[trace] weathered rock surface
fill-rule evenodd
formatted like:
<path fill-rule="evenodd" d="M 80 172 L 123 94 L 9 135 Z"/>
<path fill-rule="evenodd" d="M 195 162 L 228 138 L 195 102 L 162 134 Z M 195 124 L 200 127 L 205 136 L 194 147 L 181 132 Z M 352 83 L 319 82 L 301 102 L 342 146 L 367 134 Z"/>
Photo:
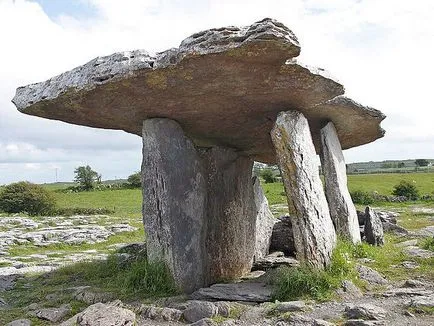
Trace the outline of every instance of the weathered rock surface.
<path fill-rule="evenodd" d="M 369 267 L 362 265 L 358 264 L 357 266 L 356 264 L 356 270 L 358 271 L 360 279 L 361 279 L 367 282 L 371 285 L 384 285 L 388 283 L 388 281 L 379 273 L 373 269 Z"/>
<path fill-rule="evenodd" d="M 71 312 L 71 307 L 68 305 L 64 305 L 58 308 L 43 308 L 36 311 L 35 314 L 39 319 L 47 320 L 51 322 L 56 323 L 60 321 L 65 317 Z"/>
<path fill-rule="evenodd" d="M 426 259 L 434 257 L 434 252 L 429 250 L 423 249 L 416 246 L 408 246 L 402 249 L 408 255 L 412 257 L 424 258 Z"/>
<path fill-rule="evenodd" d="M 294 241 L 292 225 L 291 220 L 291 216 L 280 216 L 277 220 L 273 227 L 270 244 L 270 252 L 281 251 L 287 256 L 291 256 L 295 255 L 295 250 L 296 252 Z"/>
<path fill-rule="evenodd" d="M 337 293 L 340 298 L 344 300 L 349 300 L 363 297 L 363 294 L 360 289 L 356 286 L 355 286 L 353 282 L 349 280 L 343 280 L 341 289 L 337 289 Z"/>
<path fill-rule="evenodd" d="M 321 148 L 320 155 L 325 184 L 325 191 L 330 211 L 330 215 L 333 221 L 337 233 L 355 243 L 361 242 L 357 213 L 348 190 L 347 183 L 346 166 L 340 142 L 335 128 L 332 122 L 328 122 L 321 130 Z"/>
<path fill-rule="evenodd" d="M 243 154 L 252 155 L 257 161 L 275 162 L 274 150 L 268 135 L 273 126 L 273 120 L 282 108 L 296 108 L 304 113 L 312 123 L 314 141 L 318 146 L 320 124 L 325 120 L 333 121 L 344 149 L 371 142 L 385 134 L 378 124 L 385 118 L 380 112 L 354 102 L 344 97 L 334 98 L 344 92 L 343 86 L 331 79 L 323 70 L 305 66 L 294 59 L 301 51 L 296 37 L 286 26 L 272 19 L 265 19 L 249 26 L 240 28 L 232 27 L 213 29 L 194 34 L 182 42 L 179 48 L 173 48 L 153 56 L 142 50 L 128 51 L 94 59 L 86 64 L 44 82 L 18 88 L 13 101 L 20 111 L 24 113 L 86 126 L 124 130 L 141 136 L 142 121 L 152 117 L 165 117 L 178 121 L 191 139 L 199 146 L 217 145 L 238 148 Z"/>
<path fill-rule="evenodd" d="M 142 164 L 143 204 L 143 218 L 146 232 L 147 250 L 148 259 L 152 261 L 164 260 L 172 272 L 176 282 L 184 291 L 188 292 L 205 285 L 206 261 L 205 245 L 206 219 L 206 201 L 207 197 L 206 180 L 200 158 L 193 144 L 184 134 L 180 126 L 174 121 L 167 119 L 149 119 L 143 122 L 143 160 Z"/>
<path fill-rule="evenodd" d="M 279 113 L 274 127 L 271 133 L 271 137 L 274 144 L 290 208 L 295 214 L 292 218 L 293 233 L 297 259 L 306 261 L 313 266 L 321 268 L 329 264 L 332 251 L 336 242 L 336 233 L 330 215 L 328 206 L 319 175 L 317 164 L 315 160 L 315 152 L 307 119 L 298 111 L 288 111 Z"/>
<path fill-rule="evenodd" d="M 0 275 L 0 292 L 4 291 L 8 291 L 14 288 L 15 286 L 15 282 L 18 277 L 18 275 L 16 274 L 12 274 L 10 275 Z"/>
<path fill-rule="evenodd" d="M 90 306 L 76 316 L 76 322 L 77 326 L 104 326 L 108 325 L 113 326 L 132 326 L 136 324 L 136 317 L 134 313 L 130 310 L 126 309 L 113 305 L 109 305 L 101 303 L 97 303 Z"/>
<path fill-rule="evenodd" d="M 214 147 L 207 149 L 201 149 L 200 154 L 203 160 L 207 184 L 207 204 L 206 208 L 207 216 L 206 252 L 207 258 L 206 285 L 214 283 L 222 279 L 228 280 L 238 278 L 250 272 L 255 249 L 255 232 L 256 212 L 254 200 L 253 186 L 251 177 L 253 165 L 253 161 L 249 158 L 244 156 L 239 156 L 235 150 L 222 147 Z"/>
<path fill-rule="evenodd" d="M 366 219 L 364 226 L 364 233 L 366 240 L 369 244 L 380 246 L 384 245 L 384 238 L 382 222 L 374 210 L 370 207 L 366 207 L 365 211 L 365 215 Z"/>
<path fill-rule="evenodd" d="M 193 301 L 188 304 L 187 308 L 183 311 L 183 316 L 186 321 L 192 323 L 200 320 L 206 318 L 210 318 L 216 316 L 218 313 L 218 309 L 216 305 L 210 302 L 202 301 Z"/>
<path fill-rule="evenodd" d="M 145 229 L 147 234 L 147 255 L 150 260 L 164 260 L 168 265 L 178 285 L 187 293 L 221 279 L 231 279 L 240 277 L 250 271 L 255 249 L 255 229 L 256 213 L 251 173 L 253 162 L 250 158 L 238 155 L 235 150 L 219 147 L 196 149 L 194 145 L 184 134 L 178 123 L 168 119 L 149 119 L 144 122 L 143 135 L 143 162 L 142 166 L 143 186 L 143 209 Z"/>
<path fill-rule="evenodd" d="M 197 300 L 233 301 L 248 302 L 266 302 L 271 300 L 271 287 L 263 283 L 249 282 L 240 282 L 242 283 L 219 284 L 215 284 L 207 288 L 202 288 L 191 294 L 191 298 Z"/>
<path fill-rule="evenodd" d="M 412 298 L 409 304 L 409 306 L 417 309 L 421 309 L 434 308 L 434 294 L 432 294 L 428 296 L 421 296 L 414 298 Z"/>
<path fill-rule="evenodd" d="M 391 289 L 383 293 L 383 296 L 387 297 L 404 296 L 429 296 L 433 294 L 434 294 L 433 290 L 431 290 L 424 288 L 394 288 L 396 289 Z"/>
<path fill-rule="evenodd" d="M 20 320 L 15 320 L 5 325 L 8 326 L 31 326 L 31 321 L 27 319 L 18 319 Z"/>
<path fill-rule="evenodd" d="M 378 320 L 383 320 L 386 318 L 387 314 L 386 310 L 380 307 L 370 304 L 361 304 L 357 305 L 351 306 L 346 307 L 345 311 L 345 315 L 350 319 L 357 319 Z"/>
<path fill-rule="evenodd" d="M 160 321 L 179 321 L 182 317 L 183 312 L 181 310 L 165 307 L 158 307 L 154 306 L 142 305 L 140 308 L 139 312 L 142 317 L 149 319 Z"/>
<path fill-rule="evenodd" d="M 282 266 L 299 266 L 299 262 L 295 259 L 293 257 L 289 257 L 281 255 L 275 255 L 275 253 L 273 253 L 261 259 L 255 261 L 252 266 L 252 271 L 265 271 Z"/>
<path fill-rule="evenodd" d="M 273 228 L 276 221 L 268 205 L 268 201 L 265 196 L 258 177 L 253 177 L 253 182 L 254 198 L 256 209 L 256 233 L 255 250 L 254 259 L 255 261 L 264 257 L 268 255 L 272 236 Z"/>

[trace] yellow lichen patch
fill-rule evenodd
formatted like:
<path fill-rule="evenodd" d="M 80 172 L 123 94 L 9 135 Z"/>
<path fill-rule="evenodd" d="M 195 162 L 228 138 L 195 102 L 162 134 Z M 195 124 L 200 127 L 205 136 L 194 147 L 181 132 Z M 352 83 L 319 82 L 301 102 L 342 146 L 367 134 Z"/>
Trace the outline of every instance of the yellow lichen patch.
<path fill-rule="evenodd" d="M 153 72 L 147 75 L 146 77 L 146 81 L 147 85 L 151 88 L 158 89 L 166 89 L 167 87 L 167 76 L 163 73 L 165 72 L 157 71 L 153 71 Z"/>

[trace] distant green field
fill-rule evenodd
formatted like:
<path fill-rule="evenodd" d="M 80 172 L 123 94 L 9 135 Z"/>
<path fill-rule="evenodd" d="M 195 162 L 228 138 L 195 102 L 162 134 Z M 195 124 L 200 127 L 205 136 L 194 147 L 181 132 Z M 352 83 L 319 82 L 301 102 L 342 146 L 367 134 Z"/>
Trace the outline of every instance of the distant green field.
<path fill-rule="evenodd" d="M 414 182 L 420 193 L 421 194 L 434 194 L 434 173 L 404 173 L 400 174 L 377 174 L 355 175 L 348 175 L 348 184 L 350 191 L 361 190 L 371 192 L 376 191 L 381 194 L 388 195 L 392 193 L 394 186 L 402 180 Z"/>
<path fill-rule="evenodd" d="M 140 217 L 142 197 L 140 189 L 123 189 L 119 190 L 93 191 L 88 192 L 68 193 L 54 192 L 59 207 L 109 208 L 114 210 L 116 215 L 121 215 L 127 217 Z M 359 190 L 370 192 L 376 191 L 381 194 L 390 195 L 394 185 L 398 184 L 401 180 L 406 180 L 415 183 L 421 194 L 434 194 L 434 173 L 405 173 L 403 174 L 375 174 L 353 175 L 348 175 L 348 183 L 350 191 Z M 286 199 L 282 183 L 273 183 L 271 184 L 263 184 L 265 194 L 268 199 L 270 204 L 275 204 L 286 203 Z M 70 186 L 70 184 L 53 184 L 44 186 L 53 191 Z"/>
<path fill-rule="evenodd" d="M 135 217 L 141 217 L 142 194 L 140 189 L 122 189 L 120 190 L 90 191 L 88 192 L 74 192 L 68 193 L 54 192 L 58 206 L 62 208 L 67 207 L 102 208 L 114 209 L 116 215 L 120 214 L 124 216 Z"/>

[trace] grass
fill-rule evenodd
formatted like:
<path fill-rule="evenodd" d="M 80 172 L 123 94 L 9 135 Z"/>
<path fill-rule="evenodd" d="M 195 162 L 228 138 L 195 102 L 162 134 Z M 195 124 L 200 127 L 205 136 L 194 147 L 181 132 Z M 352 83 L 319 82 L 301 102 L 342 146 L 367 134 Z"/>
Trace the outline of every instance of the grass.
<path fill-rule="evenodd" d="M 312 299 L 322 301 L 330 299 L 334 296 L 334 291 L 340 287 L 343 280 L 348 279 L 356 281 L 357 275 L 355 268 L 354 255 L 358 247 L 343 240 L 339 240 L 336 247 L 333 252 L 330 266 L 323 270 L 314 269 L 305 263 L 298 267 L 284 267 L 279 269 L 272 282 L 274 290 L 272 295 L 273 299 L 281 301 L 303 299 Z"/>
<path fill-rule="evenodd" d="M 424 249 L 429 250 L 434 252 L 434 237 L 429 237 L 431 238 L 425 238 L 427 239 L 423 240 L 420 247 Z"/>

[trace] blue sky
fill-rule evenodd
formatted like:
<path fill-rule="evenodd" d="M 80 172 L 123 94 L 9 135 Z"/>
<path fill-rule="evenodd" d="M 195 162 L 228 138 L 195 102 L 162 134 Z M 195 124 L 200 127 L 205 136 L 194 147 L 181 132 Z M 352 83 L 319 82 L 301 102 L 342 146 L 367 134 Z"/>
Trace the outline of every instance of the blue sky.
<path fill-rule="evenodd" d="M 39 4 L 47 15 L 53 20 L 56 20 L 59 16 L 63 15 L 67 15 L 72 17 L 76 19 L 81 19 L 95 17 L 97 13 L 94 8 L 89 1 L 83 0 L 32 0 Z"/>
<path fill-rule="evenodd" d="M 0 184 L 21 180 L 37 182 L 53 182 L 57 168 L 59 180 L 68 181 L 73 179 L 73 169 L 80 165 L 89 164 L 106 179 L 125 177 L 141 168 L 141 141 L 139 137 L 119 131 L 92 129 L 20 114 L 10 101 L 19 86 L 42 81 L 80 65 L 98 56 L 126 50 L 143 49 L 153 52 L 178 46 L 183 39 L 200 30 L 230 25 L 245 26 L 265 17 L 276 18 L 294 31 L 302 45 L 301 62 L 326 69 L 345 85 L 347 94 L 355 100 L 383 111 L 388 117 L 382 124 L 386 131 L 386 137 L 370 144 L 345 151 L 346 162 L 394 159 L 434 158 L 434 111 L 432 105 L 432 85 L 434 48 L 434 0 L 407 1 L 393 0 L 267 0 L 124 0 L 0 0 L 0 29 L 1 33 L 0 70 Z"/>

